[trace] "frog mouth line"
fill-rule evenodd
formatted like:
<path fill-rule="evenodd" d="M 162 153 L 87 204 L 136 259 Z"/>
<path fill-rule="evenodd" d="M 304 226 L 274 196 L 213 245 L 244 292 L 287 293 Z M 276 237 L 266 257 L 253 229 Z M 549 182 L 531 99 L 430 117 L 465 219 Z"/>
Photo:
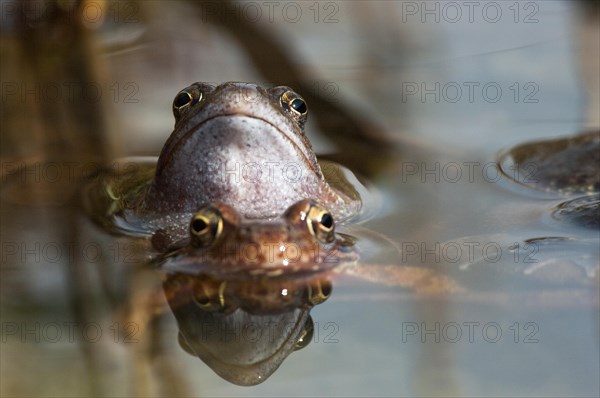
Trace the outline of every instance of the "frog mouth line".
<path fill-rule="evenodd" d="M 249 265 L 238 260 L 216 259 L 207 258 L 199 260 L 184 249 L 156 259 L 156 265 L 163 270 L 192 274 L 204 273 L 217 278 L 245 281 L 266 278 L 274 280 L 284 280 L 289 278 L 294 280 L 317 274 L 324 274 L 333 271 L 337 268 L 349 265 L 357 260 L 359 256 L 349 254 L 343 258 L 322 263 L 305 262 L 288 267 L 283 265 L 267 266 L 257 264 Z M 332 250 L 328 256 L 335 254 Z"/>
<path fill-rule="evenodd" d="M 189 137 L 198 131 L 199 127 L 208 122 L 219 118 L 230 117 L 246 117 L 260 121 L 270 126 L 280 133 L 295 149 L 302 157 L 305 164 L 321 178 L 321 172 L 316 165 L 316 158 L 312 161 L 305 145 L 303 149 L 299 144 L 298 140 L 288 134 L 275 124 L 261 117 L 246 113 L 238 113 L 227 113 L 215 115 L 205 119 L 194 125 L 174 144 L 164 156 L 167 160 L 166 164 L 170 163 L 171 159 L 170 154 L 174 152 L 183 142 L 186 142 Z"/>

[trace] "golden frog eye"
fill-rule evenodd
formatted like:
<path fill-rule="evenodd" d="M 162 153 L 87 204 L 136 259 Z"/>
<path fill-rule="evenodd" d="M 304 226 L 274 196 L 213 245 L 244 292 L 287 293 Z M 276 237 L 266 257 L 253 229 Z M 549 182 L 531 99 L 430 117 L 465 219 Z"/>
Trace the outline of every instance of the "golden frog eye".
<path fill-rule="evenodd" d="M 282 108 L 292 115 L 302 126 L 305 122 L 307 117 L 308 108 L 306 103 L 303 98 L 296 93 L 290 90 L 288 90 L 281 95 L 280 100 Z"/>
<path fill-rule="evenodd" d="M 303 329 L 295 345 L 294 350 L 295 351 L 302 349 L 309 345 L 313 337 L 314 331 L 314 323 L 311 316 L 309 315 L 306 321 Z"/>
<path fill-rule="evenodd" d="M 331 295 L 332 291 L 332 285 L 329 280 L 323 279 L 315 282 L 308 286 L 308 299 L 309 303 L 313 305 L 317 305 L 322 303 L 328 299 Z"/>
<path fill-rule="evenodd" d="M 177 121 L 189 110 L 189 108 L 200 100 L 202 95 L 200 92 L 195 96 L 193 92 L 190 92 L 185 89 L 178 93 L 173 102 L 173 113 Z"/>
<path fill-rule="evenodd" d="M 284 214 L 284 218 L 293 225 L 301 227 L 305 226 L 309 233 L 315 237 L 320 243 L 332 243 L 335 239 L 335 225 L 333 217 L 328 210 L 313 200 L 307 199 L 298 202 L 288 208 Z"/>
<path fill-rule="evenodd" d="M 196 305 L 206 311 L 222 311 L 225 307 L 224 291 L 226 286 L 226 282 L 219 282 L 212 280 L 208 280 L 201 283 L 197 284 L 195 290 L 193 298 Z"/>
<path fill-rule="evenodd" d="M 308 228 L 312 235 L 316 237 L 316 239 L 323 243 L 329 243 L 333 242 L 335 238 L 334 231 L 334 221 L 330 212 L 326 209 L 318 204 L 314 203 L 310 207 L 306 215 L 306 221 Z"/>
<path fill-rule="evenodd" d="M 182 90 L 177 94 L 173 101 L 173 113 L 177 122 L 196 104 L 203 100 L 204 96 L 207 95 L 214 90 L 214 86 L 210 84 L 201 82 L 197 82 Z"/>
<path fill-rule="evenodd" d="M 175 98 L 173 104 L 174 108 L 180 109 L 191 104 L 193 100 L 193 95 L 186 91 L 181 91 Z"/>
<path fill-rule="evenodd" d="M 223 231 L 223 217 L 218 209 L 211 205 L 208 205 L 194 214 L 190 223 L 190 233 L 192 245 L 203 248 L 211 245 L 216 241 Z"/>

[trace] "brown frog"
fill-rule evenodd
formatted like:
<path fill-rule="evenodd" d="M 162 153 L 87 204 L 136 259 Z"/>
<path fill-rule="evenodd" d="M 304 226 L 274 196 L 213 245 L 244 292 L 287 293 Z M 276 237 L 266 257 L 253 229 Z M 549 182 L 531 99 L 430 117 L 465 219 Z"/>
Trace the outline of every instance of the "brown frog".
<path fill-rule="evenodd" d="M 247 280 L 254 278 L 286 276 L 299 276 L 331 270 L 339 266 L 356 264 L 359 257 L 352 237 L 336 234 L 333 215 L 323 206 L 310 198 L 298 202 L 289 207 L 278 220 L 268 221 L 246 221 L 231 207 L 221 202 L 212 202 L 200 208 L 193 216 L 189 226 L 189 237 L 177 237 L 177 233 L 158 231 L 153 238 L 154 247 L 166 253 L 157 260 L 164 270 L 197 273 L 205 273 L 222 278 Z"/>
<path fill-rule="evenodd" d="M 309 108 L 301 96 L 288 87 L 281 86 L 268 89 L 252 84 L 231 82 L 216 86 L 205 83 L 194 83 L 177 94 L 173 102 L 175 129 L 165 144 L 156 163 L 129 162 L 114 173 L 104 177 L 88 196 L 89 208 L 96 219 L 110 228 L 123 231 L 148 233 L 171 224 L 186 225 L 192 212 L 205 202 L 219 201 L 233 207 L 245 217 L 253 219 L 272 219 L 282 214 L 290 206 L 302 198 L 314 198 L 328 207 L 340 221 L 357 214 L 361 207 L 360 195 L 346 178 L 350 175 L 331 162 L 319 164 L 304 130 Z"/>

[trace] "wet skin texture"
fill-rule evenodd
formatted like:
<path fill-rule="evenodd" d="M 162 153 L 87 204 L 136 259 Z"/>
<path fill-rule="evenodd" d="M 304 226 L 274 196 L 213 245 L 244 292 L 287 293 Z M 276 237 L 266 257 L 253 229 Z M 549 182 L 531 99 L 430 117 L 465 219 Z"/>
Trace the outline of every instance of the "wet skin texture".
<path fill-rule="evenodd" d="M 215 87 L 204 83 L 195 83 L 178 93 L 172 107 L 176 120 L 175 129 L 165 144 L 160 155 L 154 178 L 141 206 L 141 213 L 160 214 L 194 212 L 201 204 L 212 201 L 219 201 L 234 207 L 246 218 L 275 218 L 301 198 L 313 198 L 326 206 L 337 218 L 343 218 L 358 211 L 361 202 L 331 188 L 325 179 L 312 148 L 304 132 L 304 126 L 308 113 L 308 107 L 302 98 L 288 87 L 263 88 L 256 85 L 244 83 L 226 83 Z"/>

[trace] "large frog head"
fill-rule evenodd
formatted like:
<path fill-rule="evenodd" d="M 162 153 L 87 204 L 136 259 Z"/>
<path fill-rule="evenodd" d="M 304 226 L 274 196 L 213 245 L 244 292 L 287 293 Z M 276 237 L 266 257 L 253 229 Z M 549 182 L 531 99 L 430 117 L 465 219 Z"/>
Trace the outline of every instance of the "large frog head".
<path fill-rule="evenodd" d="M 335 226 L 333 217 L 327 209 L 313 200 L 302 200 L 289 207 L 279 219 L 270 221 L 245 220 L 232 207 L 220 202 L 214 202 L 204 205 L 193 215 L 189 227 L 189 238 L 177 237 L 181 232 L 159 231 L 153 238 L 154 246 L 165 253 L 158 261 L 164 270 L 192 273 L 202 272 L 231 279 L 240 279 L 306 275 L 330 270 L 340 265 L 348 265 L 359 260 L 353 238 L 335 234 Z"/>
<path fill-rule="evenodd" d="M 315 198 L 326 205 L 336 215 L 356 212 L 356 208 L 348 209 L 351 200 L 338 192 L 333 191 L 327 183 L 304 131 L 308 108 L 301 96 L 288 87 L 283 86 L 267 89 L 252 84 L 231 82 L 216 86 L 204 83 L 194 83 L 177 94 L 172 105 L 176 121 L 174 130 L 162 149 L 153 182 L 144 203 L 146 209 L 164 213 L 195 211 L 202 202 L 220 201 L 233 207 L 249 218 L 271 218 L 279 216 L 289 206 L 302 198 Z"/>

